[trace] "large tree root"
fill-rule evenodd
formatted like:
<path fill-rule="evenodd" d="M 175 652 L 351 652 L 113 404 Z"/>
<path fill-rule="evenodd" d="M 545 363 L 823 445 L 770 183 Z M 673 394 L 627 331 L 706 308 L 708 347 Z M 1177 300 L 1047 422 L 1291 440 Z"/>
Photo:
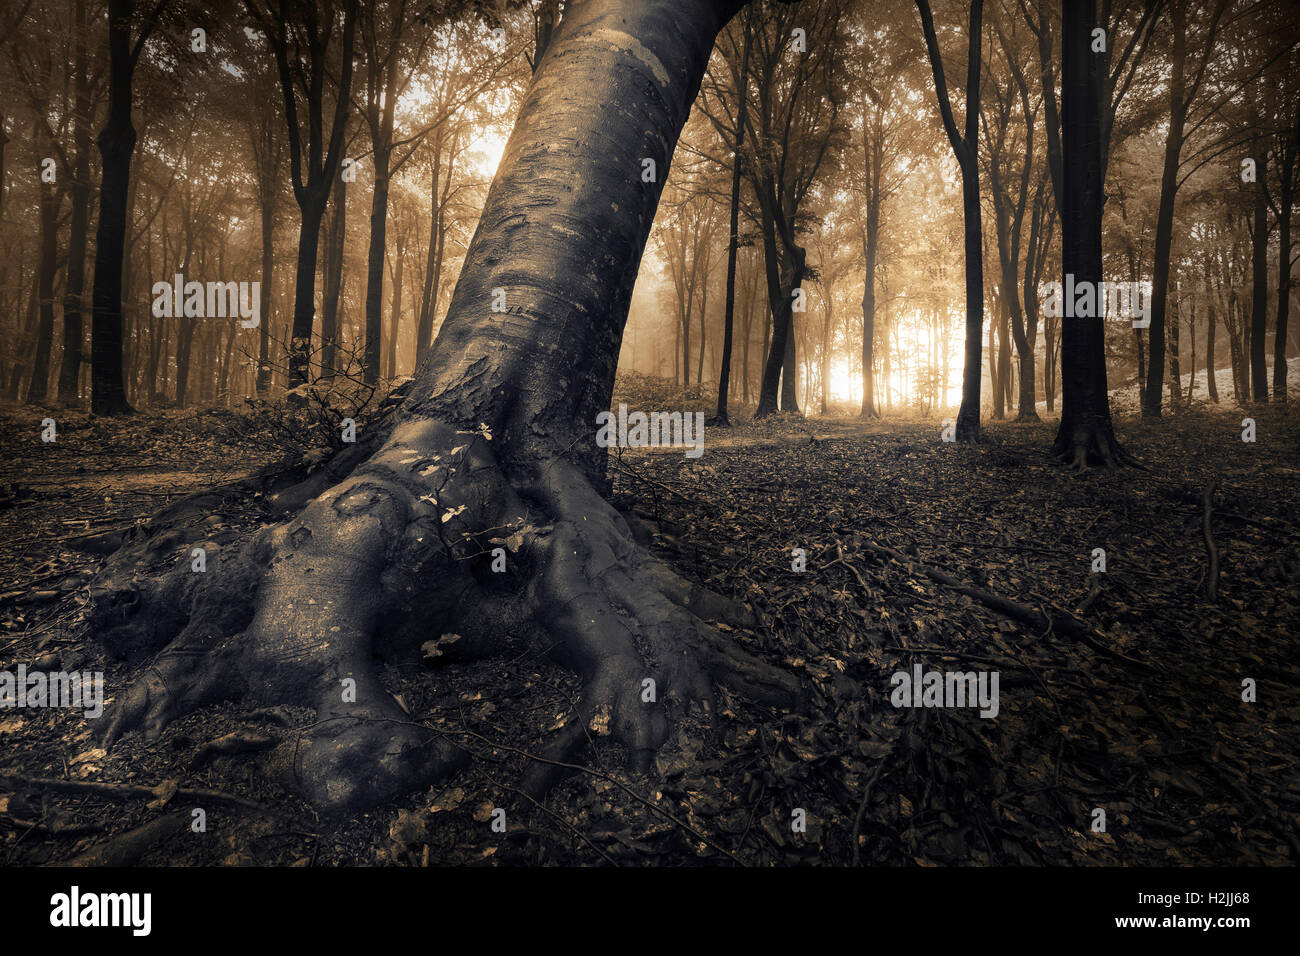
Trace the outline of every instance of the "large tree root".
<path fill-rule="evenodd" d="M 1098 421 L 1081 417 L 1070 426 L 1062 425 L 1059 429 L 1052 448 L 1053 456 L 1081 472 L 1092 466 L 1099 466 L 1111 469 L 1126 465 L 1144 470 L 1149 470 L 1119 444 L 1109 419 Z"/>
<path fill-rule="evenodd" d="M 491 453 L 490 437 L 424 419 L 399 424 L 383 448 L 285 522 L 263 529 L 245 540 L 219 542 L 205 572 L 191 571 L 188 541 L 177 564 L 159 575 L 139 574 L 118 563 L 101 588 L 93 622 L 109 648 L 126 658 L 152 656 L 152 663 L 106 714 L 99 738 L 107 747 L 133 729 L 155 738 L 173 719 L 224 699 L 315 708 L 315 722 L 294 732 L 263 759 L 269 770 L 324 811 L 346 811 L 377 804 L 445 777 L 464 762 L 465 751 L 412 721 L 378 679 L 377 654 L 404 655 L 450 631 L 461 636 L 449 648 L 452 661 L 504 653 L 513 640 L 531 641 L 584 679 L 582 699 L 546 754 L 551 763 L 534 762 L 525 783 L 531 793 L 544 790 L 555 781 L 556 763 L 573 759 L 594 734 L 608 734 L 627 749 L 635 769 L 645 769 L 667 734 L 675 708 L 696 700 L 708 708 L 714 680 L 768 705 L 793 706 L 803 697 L 796 678 L 745 653 L 708 623 L 725 620 L 733 629 L 753 625 L 749 610 L 687 583 L 636 541 L 631 528 L 576 467 L 560 459 L 538 461 L 509 473 Z M 507 572 L 491 572 L 494 547 L 509 549 Z"/>

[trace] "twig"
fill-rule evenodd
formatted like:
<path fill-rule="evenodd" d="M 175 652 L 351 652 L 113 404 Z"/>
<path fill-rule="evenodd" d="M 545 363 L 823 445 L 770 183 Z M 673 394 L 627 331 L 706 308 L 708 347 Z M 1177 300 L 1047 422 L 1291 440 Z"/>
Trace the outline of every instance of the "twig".
<path fill-rule="evenodd" d="M 1206 597 L 1210 604 L 1218 603 L 1219 555 L 1213 538 L 1212 527 L 1213 496 L 1218 477 L 1212 477 L 1207 484 L 1202 497 L 1203 509 L 1203 535 L 1208 557 L 1209 566 L 1206 584 Z"/>
<path fill-rule="evenodd" d="M 1010 599 L 983 589 L 974 587 L 945 572 L 908 559 L 889 548 L 862 541 L 861 546 L 872 552 L 918 571 L 928 577 L 976 600 L 988 607 L 1005 615 L 1039 627 L 1052 626 L 1054 630 L 1073 638 L 1098 652 L 1144 669 L 1158 670 L 1153 664 L 1127 656 L 1103 644 L 1093 636 L 1089 629 L 1070 614 L 1053 608 L 1050 614 L 1026 606 Z"/>
<path fill-rule="evenodd" d="M 12 789 L 30 788 L 51 790 L 57 792 L 97 795 L 112 799 L 159 798 L 162 792 L 159 788 L 142 786 L 89 781 L 80 781 L 24 777 L 13 775 L 0 775 L 0 784 Z M 279 812 L 248 799 L 219 791 L 203 789 L 177 789 L 171 799 L 215 802 L 228 804 L 263 813 L 274 813 Z"/>
<path fill-rule="evenodd" d="M 852 863 L 854 867 L 860 866 L 860 830 L 863 817 L 874 785 L 880 776 L 889 754 L 879 760 L 875 770 L 866 785 L 855 816 L 851 839 L 853 851 L 852 856 Z"/>
<path fill-rule="evenodd" d="M 642 796 L 614 776 L 589 767 L 545 758 L 516 747 L 495 742 L 473 731 L 466 729 L 461 730 L 424 727 L 439 734 L 458 733 L 473 737 L 491 747 L 515 753 L 530 760 L 566 769 L 577 771 L 603 779 L 618 787 L 634 799 L 677 825 L 697 839 L 726 856 L 739 865 L 744 866 L 744 862 L 731 851 L 711 840 L 704 834 L 665 809 Z"/>

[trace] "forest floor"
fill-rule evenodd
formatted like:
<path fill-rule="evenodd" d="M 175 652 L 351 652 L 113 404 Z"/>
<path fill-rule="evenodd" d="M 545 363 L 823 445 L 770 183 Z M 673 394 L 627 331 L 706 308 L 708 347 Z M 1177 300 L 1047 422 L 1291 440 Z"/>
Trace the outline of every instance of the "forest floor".
<path fill-rule="evenodd" d="M 1299 404 L 1242 411 L 1226 399 L 1148 423 L 1118 415 L 1120 441 L 1151 470 L 1073 472 L 1048 457 L 1054 425 L 989 422 L 979 445 L 940 442 L 940 419 L 788 418 L 707 431 L 702 458 L 667 449 L 627 451 L 611 460 L 619 503 L 661 520 L 658 551 L 687 577 L 751 604 L 764 626 L 732 635 L 751 652 L 804 675 L 817 687 L 808 714 L 779 714 L 721 690 L 712 726 L 695 713 L 678 725 L 648 778 L 626 773 L 615 745 L 597 744 L 579 772 L 535 806 L 514 789 L 526 753 L 536 753 L 575 700 L 576 680 L 544 659 L 531 657 L 438 669 L 407 661 L 384 675 L 413 718 L 468 744 L 477 759 L 448 784 L 345 822 L 328 821 L 254 771 L 247 757 L 214 755 L 207 742 L 256 723 L 252 709 L 234 702 L 181 718 L 153 744 L 131 733 L 108 754 L 94 748 L 80 709 L 0 709 L 0 864 L 109 860 L 144 863 L 309 865 L 574 864 L 1283 864 L 1300 862 L 1295 821 L 1300 818 L 1300 419 Z M 0 669 L 103 670 L 110 699 L 135 677 L 86 637 L 87 586 L 104 557 L 84 550 L 99 532 L 128 527 L 178 496 L 253 472 L 267 461 L 267 445 L 239 414 L 222 410 L 150 413 L 119 421 L 0 407 L 7 456 L 0 463 Z M 999 672 L 1000 712 L 985 720 L 973 709 L 892 707 L 890 676 L 919 664 L 925 669 Z M 614 401 L 645 409 L 709 408 L 658 381 L 624 377 Z M 1019 619 L 970 596 L 970 587 L 1083 623 L 1083 638 Z M 1210 526 L 1219 557 L 1218 602 L 1208 601 L 1203 492 L 1216 482 Z M 208 519 L 214 528 L 258 526 L 253 504 L 230 499 Z M 39 442 L 40 419 L 57 417 L 58 443 Z M 488 823 L 493 806 L 509 808 L 506 834 Z M 206 833 L 189 828 L 193 807 L 206 809 Z M 1244 415 L 1255 418 L 1256 442 L 1241 441 Z M 1106 572 L 1093 573 L 1094 548 L 1106 550 Z M 806 571 L 792 571 L 792 549 L 806 551 Z M 791 832 L 795 810 L 803 809 L 807 832 Z M 1105 810 L 1105 832 L 1094 832 L 1095 809 Z M 1258 698 L 1243 702 L 1248 677 Z"/>

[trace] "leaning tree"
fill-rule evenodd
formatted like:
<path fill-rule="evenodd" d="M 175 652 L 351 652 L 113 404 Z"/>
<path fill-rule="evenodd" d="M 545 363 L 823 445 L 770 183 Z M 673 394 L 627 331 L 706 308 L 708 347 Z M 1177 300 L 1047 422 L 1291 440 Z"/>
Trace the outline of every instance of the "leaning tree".
<path fill-rule="evenodd" d="M 570 3 L 537 68 L 490 191 L 436 346 L 423 359 L 405 401 L 381 433 L 343 453 L 312 479 L 274 496 L 289 517 L 219 551 L 205 574 L 192 573 L 188 557 L 167 574 L 144 574 L 145 553 L 191 541 L 181 516 L 200 522 L 201 497 L 154 521 L 155 533 L 121 551 L 98 590 L 94 622 L 112 649 L 154 661 L 136 684 L 120 694 L 99 735 L 107 746 L 135 727 L 156 736 L 173 718 L 224 698 L 315 707 L 317 718 L 270 753 L 269 768 L 324 810 L 353 810 L 425 784 L 457 767 L 462 751 L 410 720 L 380 684 L 373 659 L 379 645 L 399 655 L 438 635 L 457 634 L 447 653 L 463 659 L 503 652 L 512 639 L 535 642 L 585 681 L 581 702 L 554 742 L 551 756 L 573 755 L 597 726 L 625 745 L 635 768 L 646 768 L 681 702 L 708 700 L 713 679 L 769 704 L 793 705 L 803 694 L 796 678 L 749 655 L 708 621 L 750 622 L 746 609 L 688 583 L 639 543 L 637 528 L 606 501 L 605 453 L 594 441 L 596 414 L 609 408 L 622 330 L 663 182 L 642 182 L 642 160 L 667 165 L 702 79 L 715 36 L 744 0 L 581 0 Z M 489 571 L 494 539 L 510 551 L 505 575 Z M 548 765 L 537 762 L 525 784 L 537 790 L 549 783 Z M 657 703 L 642 703 L 643 679 L 657 681 Z M 346 703 L 339 687 L 350 677 L 356 702 Z"/>

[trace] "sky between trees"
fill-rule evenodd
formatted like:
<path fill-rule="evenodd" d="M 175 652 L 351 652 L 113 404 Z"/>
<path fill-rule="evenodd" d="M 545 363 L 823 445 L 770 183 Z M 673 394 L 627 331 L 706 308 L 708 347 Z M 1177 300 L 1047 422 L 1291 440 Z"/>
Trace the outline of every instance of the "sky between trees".
<path fill-rule="evenodd" d="M 375 382 L 407 376 L 434 341 L 533 66 L 563 8 L 553 3 L 206 4 L 31 0 L 11 6 L 0 26 L 4 174 L 0 318 L 4 331 L 0 387 L 9 400 L 87 405 L 92 395 L 92 308 L 106 161 L 96 141 L 111 124 L 110 18 L 130 60 L 134 145 L 124 189 L 120 342 L 101 341 L 105 364 L 120 360 L 126 405 L 239 403 L 246 397 L 276 398 L 303 381 Z M 934 414 L 961 402 L 967 302 L 961 166 L 946 132 L 919 6 L 909 0 L 752 3 L 722 33 L 671 168 L 629 172 L 667 180 L 623 339 L 621 366 L 717 392 L 729 316 L 733 334 L 726 398 L 739 407 L 758 405 L 776 316 L 788 296 L 793 320 L 782 363 L 780 407 L 805 413 Z M 1207 380 L 1212 402 L 1285 395 L 1293 206 L 1300 120 L 1295 20 L 1290 5 L 1229 0 L 1136 0 L 1100 3 L 1091 52 L 1100 58 L 1104 183 L 1104 279 L 1154 291 L 1155 333 L 1113 313 L 1104 324 L 1110 386 L 1136 385 L 1148 415 L 1179 407 Z M 1055 412 L 1060 402 L 1061 317 L 1045 313 L 1045 283 L 1061 278 L 1059 215 L 1049 166 L 1060 119 L 1061 22 L 1054 4 L 998 1 L 926 5 L 953 120 L 968 133 L 979 186 L 982 416 L 1026 418 Z M 156 315 L 156 282 L 258 283 L 259 326 L 213 315 Z M 967 124 L 973 13 L 978 12 L 978 116 Z M 736 263 L 728 283 L 732 178 L 737 181 Z M 1231 368 L 1231 394 L 1219 395 L 1211 368 Z"/>

